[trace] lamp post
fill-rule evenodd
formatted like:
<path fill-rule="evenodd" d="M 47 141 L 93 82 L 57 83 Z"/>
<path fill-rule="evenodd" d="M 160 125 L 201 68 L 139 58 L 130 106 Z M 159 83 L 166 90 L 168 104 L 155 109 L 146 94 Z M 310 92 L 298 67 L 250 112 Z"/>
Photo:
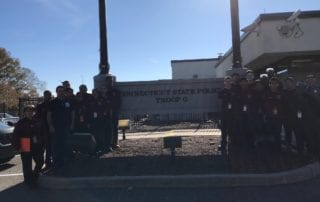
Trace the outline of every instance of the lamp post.
<path fill-rule="evenodd" d="M 232 40 L 233 58 L 233 68 L 241 68 L 241 56 L 240 41 L 240 37 L 239 18 L 239 13 L 238 0 L 230 0 L 231 16 L 232 35 Z"/>
<path fill-rule="evenodd" d="M 241 50 L 240 43 L 241 45 L 240 38 L 239 18 L 239 11 L 238 0 L 230 0 L 231 19 L 232 39 L 232 48 L 233 56 L 232 65 L 232 69 L 227 72 L 228 75 L 232 75 L 232 74 L 236 73 L 240 75 L 244 74 L 246 71 L 246 70 L 242 68 L 242 63 Z"/>
<path fill-rule="evenodd" d="M 107 38 L 107 33 L 106 12 L 106 5 L 105 0 L 99 0 L 99 21 L 100 41 L 100 57 L 99 70 L 99 74 L 95 76 L 94 77 L 94 88 L 101 92 L 105 92 L 106 91 L 107 83 L 107 77 L 111 77 L 113 75 L 109 74 L 110 67 L 108 59 Z"/>
<path fill-rule="evenodd" d="M 99 66 L 100 74 L 108 74 L 109 72 L 109 68 L 110 68 L 108 59 L 107 40 L 107 35 L 106 16 L 106 9 L 105 0 L 99 0 L 99 18 L 100 36 L 100 62 Z"/>

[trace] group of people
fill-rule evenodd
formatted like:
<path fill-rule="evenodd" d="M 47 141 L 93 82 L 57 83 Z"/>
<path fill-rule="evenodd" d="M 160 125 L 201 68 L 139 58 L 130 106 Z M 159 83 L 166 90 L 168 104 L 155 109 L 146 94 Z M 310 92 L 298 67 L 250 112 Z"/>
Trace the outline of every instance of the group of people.
<path fill-rule="evenodd" d="M 280 152 L 284 150 L 294 150 L 301 154 L 309 153 L 318 156 L 319 152 L 318 145 L 320 142 L 320 132 L 318 128 L 320 121 L 320 89 L 317 83 L 317 78 L 313 75 L 308 75 L 304 82 L 298 81 L 289 76 L 281 78 L 277 77 L 273 68 L 268 68 L 265 74 L 260 75 L 258 79 L 255 78 L 255 74 L 249 69 L 243 78 L 237 74 L 224 77 L 224 88 L 218 93 L 221 100 L 221 129 L 222 135 L 220 149 L 222 153 L 244 151 L 252 151 L 252 149 L 261 149 L 268 152 Z M 286 133 L 282 136 L 283 131 Z"/>
<path fill-rule="evenodd" d="M 224 153 L 235 151 L 258 149 L 265 149 L 269 152 L 279 152 L 285 149 L 294 149 L 302 155 L 306 152 L 319 156 L 320 131 L 317 127 L 320 123 L 320 88 L 317 84 L 317 78 L 313 75 L 308 75 L 304 82 L 298 82 L 293 78 L 289 76 L 281 79 L 276 76 L 274 69 L 269 68 L 257 80 L 253 71 L 248 70 L 243 78 L 238 74 L 224 77 L 224 86 L 218 96 L 221 100 L 221 141 L 220 150 Z M 114 80 L 112 76 L 106 76 L 106 90 L 93 89 L 92 94 L 88 94 L 86 85 L 79 85 L 79 91 L 75 96 L 68 80 L 56 88 L 56 96 L 53 100 L 50 90 L 43 93 L 43 102 L 34 107 L 29 105 L 24 108 L 24 116 L 15 126 L 13 137 L 13 146 L 21 152 L 24 178 L 25 183 L 30 186 L 35 186 L 40 171 L 45 163 L 46 168 L 60 167 L 70 159 L 70 150 L 67 143 L 69 135 L 76 132 L 85 133 L 91 133 L 95 138 L 97 145 L 96 154 L 102 154 L 118 148 L 118 119 L 121 102 L 120 92 L 114 86 Z M 282 128 L 285 132 L 285 139 L 282 138 Z M 32 170 L 32 158 L 35 162 L 35 166 Z"/>
<path fill-rule="evenodd" d="M 111 76 L 106 76 L 106 86 L 105 90 L 93 89 L 92 94 L 88 94 L 86 85 L 79 85 L 79 91 L 75 96 L 69 82 L 65 81 L 60 85 L 56 87 L 56 96 L 54 99 L 50 91 L 45 91 L 43 95 L 43 102 L 35 106 L 28 105 L 24 107 L 24 117 L 16 124 L 13 135 L 13 145 L 21 154 L 22 163 L 23 167 L 24 181 L 27 185 L 32 187 L 36 186 L 37 178 L 45 162 L 45 169 L 58 168 L 65 164 L 72 156 L 72 151 L 68 144 L 68 139 L 72 133 L 91 133 L 94 137 L 96 141 L 96 154 L 99 155 L 119 148 L 118 141 L 118 119 L 121 100 L 120 92 L 114 86 L 114 78 Z M 32 170 L 32 158 L 35 162 L 35 166 Z"/>

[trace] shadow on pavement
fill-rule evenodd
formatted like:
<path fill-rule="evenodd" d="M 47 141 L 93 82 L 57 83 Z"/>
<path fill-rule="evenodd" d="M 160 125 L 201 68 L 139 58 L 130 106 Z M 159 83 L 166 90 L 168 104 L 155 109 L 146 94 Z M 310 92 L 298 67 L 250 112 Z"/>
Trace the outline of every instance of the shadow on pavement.
<path fill-rule="evenodd" d="M 96 158 L 91 158 L 87 157 L 71 161 L 69 164 L 48 174 L 49 175 L 64 177 L 83 177 L 106 176 L 133 176 L 166 175 L 215 174 L 256 173 L 268 173 L 285 171 L 301 167 L 314 161 L 313 157 L 301 156 L 291 152 L 274 153 L 262 154 L 258 152 L 239 152 L 228 156 L 218 155 L 181 156 L 172 157 L 168 155 L 150 156 L 136 156 L 120 157 Z"/>
<path fill-rule="evenodd" d="M 12 164 L 6 163 L 8 164 L 1 164 L 0 167 L 0 172 L 11 168 L 16 165 Z"/>
<path fill-rule="evenodd" d="M 40 191 L 36 189 L 31 189 L 27 187 L 24 183 L 19 183 L 0 192 L 0 200 L 3 202 L 15 202 L 22 201 L 26 202 L 31 201 L 35 201 L 35 199 L 39 198 L 38 192 Z"/>
<path fill-rule="evenodd" d="M 199 156 L 179 156 L 173 157 L 165 155 L 159 156 L 143 156 L 121 157 L 104 158 L 100 159 L 87 158 L 75 160 L 71 162 L 67 165 L 51 174 L 55 176 L 69 177 L 88 176 L 86 177 L 97 176 L 132 176 L 155 175 L 175 175 L 196 174 L 225 173 L 228 168 L 227 161 L 222 155 L 216 156 L 207 155 Z"/>

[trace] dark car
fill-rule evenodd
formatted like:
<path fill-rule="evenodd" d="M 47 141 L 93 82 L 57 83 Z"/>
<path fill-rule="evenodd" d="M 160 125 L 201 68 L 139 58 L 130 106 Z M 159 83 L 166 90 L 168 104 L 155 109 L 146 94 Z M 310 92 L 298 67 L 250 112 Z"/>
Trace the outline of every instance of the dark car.
<path fill-rule="evenodd" d="M 0 164 L 10 161 L 17 153 L 13 147 L 11 143 L 12 134 L 14 129 L 14 128 L 11 124 L 7 124 L 7 122 L 1 121 L 0 122 Z"/>

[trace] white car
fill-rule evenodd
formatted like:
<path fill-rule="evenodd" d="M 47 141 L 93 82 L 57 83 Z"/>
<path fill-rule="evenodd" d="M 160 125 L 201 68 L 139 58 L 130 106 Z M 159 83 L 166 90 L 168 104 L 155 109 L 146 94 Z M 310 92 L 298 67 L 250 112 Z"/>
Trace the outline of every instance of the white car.
<path fill-rule="evenodd" d="M 0 121 L 8 125 L 12 126 L 19 121 L 19 117 L 17 117 L 7 113 L 0 113 Z"/>
<path fill-rule="evenodd" d="M 0 113 L 0 164 L 10 161 L 18 152 L 14 150 L 14 149 L 11 143 L 12 134 L 14 129 L 14 125 L 19 119 L 19 117 L 15 117 L 9 114 Z"/>

